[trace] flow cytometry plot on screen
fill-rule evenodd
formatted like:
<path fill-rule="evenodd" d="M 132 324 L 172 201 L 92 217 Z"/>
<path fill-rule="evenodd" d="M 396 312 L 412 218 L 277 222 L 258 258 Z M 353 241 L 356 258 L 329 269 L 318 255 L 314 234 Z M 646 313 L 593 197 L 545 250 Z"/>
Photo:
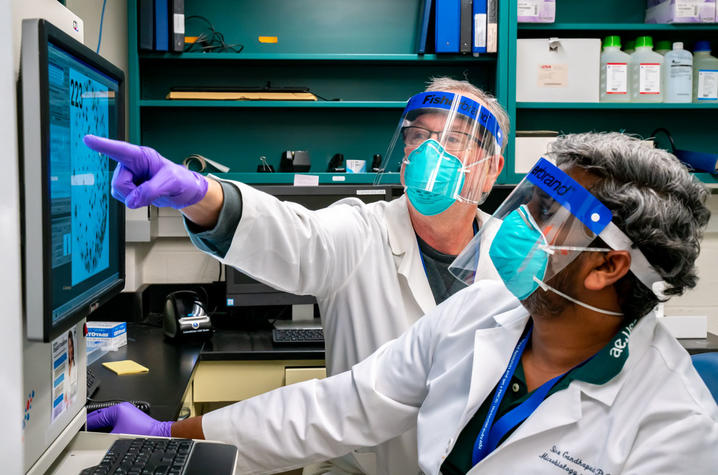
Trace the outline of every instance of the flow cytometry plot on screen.
<path fill-rule="evenodd" d="M 110 175 L 108 165 L 108 158 L 93 151 L 84 145 L 83 138 L 87 133 L 107 138 L 109 127 L 109 109 L 108 96 L 110 92 L 106 86 L 85 76 L 70 68 L 70 92 L 71 96 L 70 119 L 70 144 L 72 156 L 71 184 L 72 220 L 72 286 L 109 267 L 109 238 L 108 234 L 109 218 Z"/>

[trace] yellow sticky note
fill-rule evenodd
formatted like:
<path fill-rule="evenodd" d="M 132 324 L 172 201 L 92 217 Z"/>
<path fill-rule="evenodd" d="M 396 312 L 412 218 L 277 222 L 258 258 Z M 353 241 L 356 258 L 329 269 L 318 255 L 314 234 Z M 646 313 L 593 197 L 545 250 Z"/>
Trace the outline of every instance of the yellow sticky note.
<path fill-rule="evenodd" d="M 132 360 L 120 360 L 122 361 L 106 362 L 102 363 L 105 367 L 113 371 L 119 375 L 134 374 L 149 372 L 148 368 L 141 365 Z"/>

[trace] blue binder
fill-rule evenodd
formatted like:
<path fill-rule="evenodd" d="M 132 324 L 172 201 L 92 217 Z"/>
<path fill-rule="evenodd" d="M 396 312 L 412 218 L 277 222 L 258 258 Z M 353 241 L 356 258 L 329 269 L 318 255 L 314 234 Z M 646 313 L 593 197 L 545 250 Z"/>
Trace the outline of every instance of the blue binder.
<path fill-rule="evenodd" d="M 168 51 L 169 47 L 169 23 L 168 0 L 155 0 L 155 7 L 154 11 L 155 15 L 155 50 L 160 51 Z"/>
<path fill-rule="evenodd" d="M 487 0 L 473 0 L 473 36 L 472 47 L 471 49 L 473 54 L 483 53 L 487 52 Z"/>
<path fill-rule="evenodd" d="M 430 18 L 432 9 L 432 0 L 421 0 L 420 5 L 419 20 L 420 28 L 418 37 L 417 52 L 419 54 L 424 54 L 426 50 L 428 34 Z"/>
<path fill-rule="evenodd" d="M 435 31 L 436 29 L 435 37 L 436 53 L 458 53 L 460 40 L 460 0 L 435 0 Z"/>

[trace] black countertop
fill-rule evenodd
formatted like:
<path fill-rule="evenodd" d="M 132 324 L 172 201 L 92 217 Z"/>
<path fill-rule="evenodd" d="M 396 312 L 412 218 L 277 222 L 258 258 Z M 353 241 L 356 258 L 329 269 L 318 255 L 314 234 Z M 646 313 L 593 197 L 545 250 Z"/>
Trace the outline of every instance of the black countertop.
<path fill-rule="evenodd" d="M 213 335 L 212 339 L 204 343 L 198 342 L 175 343 L 165 338 L 161 328 L 135 323 L 127 323 L 128 344 L 113 352 L 109 352 L 90 365 L 96 376 L 101 380 L 99 388 L 93 397 L 94 401 L 119 400 L 139 400 L 151 403 L 150 415 L 159 420 L 176 420 L 182 405 L 182 397 L 198 361 L 241 360 L 324 359 L 324 347 L 320 345 L 277 345 L 272 342 L 271 330 L 246 331 L 232 330 L 221 330 Z M 104 367 L 101 363 L 130 359 L 150 369 L 148 373 L 120 376 Z"/>
<path fill-rule="evenodd" d="M 183 394 L 199 358 L 203 343 L 175 344 L 165 339 L 162 328 L 138 324 L 128 323 L 128 344 L 115 351 L 109 352 L 90 365 L 96 376 L 101 380 L 99 388 L 93 397 L 95 401 L 114 400 L 141 400 L 151 403 L 150 415 L 159 420 L 175 420 L 181 408 Z M 127 359 L 132 360 L 148 368 L 148 373 L 120 376 L 101 365 L 105 362 L 118 361 Z"/>

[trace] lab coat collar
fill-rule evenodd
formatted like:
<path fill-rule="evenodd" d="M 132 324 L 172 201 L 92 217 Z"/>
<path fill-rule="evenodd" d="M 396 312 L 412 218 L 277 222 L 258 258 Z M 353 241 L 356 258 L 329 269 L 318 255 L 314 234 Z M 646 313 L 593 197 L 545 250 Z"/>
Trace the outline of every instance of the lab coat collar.
<path fill-rule="evenodd" d="M 389 245 L 395 258 L 398 273 L 405 278 L 414 298 L 425 315 L 437 305 L 429 284 L 420 254 L 416 235 L 411 222 L 408 209 L 408 201 L 406 195 L 402 196 L 391 202 L 386 209 Z M 486 221 L 489 215 L 477 209 L 477 218 L 480 224 Z"/>
<path fill-rule="evenodd" d="M 586 395 L 608 406 L 612 405 L 617 395 L 624 383 L 626 376 L 647 351 L 651 343 L 657 322 L 656 321 L 655 313 L 652 312 L 639 319 L 631 331 L 628 340 L 628 358 L 619 374 L 607 383 L 602 385 L 596 385 L 581 381 L 575 381 L 574 384 Z"/>

